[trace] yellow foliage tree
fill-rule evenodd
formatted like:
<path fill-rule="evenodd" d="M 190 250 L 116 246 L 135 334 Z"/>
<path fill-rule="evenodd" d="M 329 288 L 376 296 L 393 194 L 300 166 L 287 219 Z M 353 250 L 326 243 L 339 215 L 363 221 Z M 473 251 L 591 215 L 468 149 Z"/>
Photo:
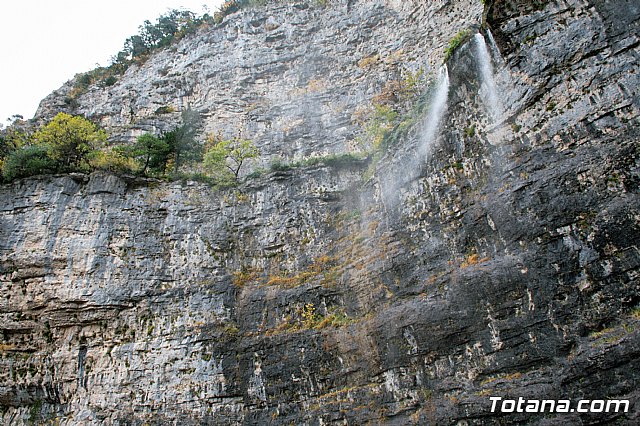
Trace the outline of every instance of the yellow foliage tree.
<path fill-rule="evenodd" d="M 229 140 L 225 140 L 219 135 L 210 135 L 208 142 L 210 146 L 205 153 L 204 158 L 204 165 L 208 172 L 220 180 L 225 181 L 238 181 L 241 168 L 248 160 L 259 157 L 259 151 L 252 141 L 240 138 L 239 136 Z"/>
<path fill-rule="evenodd" d="M 99 147 L 107 138 L 107 133 L 90 121 L 80 116 L 74 116 L 60 112 L 45 126 L 33 134 L 33 140 L 36 144 L 48 147 L 50 157 L 59 164 L 62 170 L 71 170 L 76 169 L 83 165 L 88 154 Z"/>

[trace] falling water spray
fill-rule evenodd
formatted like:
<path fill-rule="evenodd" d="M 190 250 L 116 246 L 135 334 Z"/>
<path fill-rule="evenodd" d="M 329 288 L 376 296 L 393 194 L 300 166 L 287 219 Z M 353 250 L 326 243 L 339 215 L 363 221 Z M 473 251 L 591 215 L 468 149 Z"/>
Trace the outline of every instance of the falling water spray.
<path fill-rule="evenodd" d="M 486 32 L 486 36 L 488 40 L 489 44 L 489 47 L 492 54 L 494 60 L 499 66 L 503 65 L 504 61 L 502 57 L 501 53 L 493 36 L 490 30 L 487 27 Z"/>
<path fill-rule="evenodd" d="M 435 86 L 428 104 L 426 116 L 419 128 L 416 149 L 409 152 L 405 155 L 401 154 L 393 160 L 394 165 L 379 179 L 381 196 L 386 209 L 393 210 L 401 204 L 399 197 L 404 185 L 417 177 L 431 154 L 432 148 L 437 140 L 440 123 L 446 113 L 449 88 L 449 79 L 447 67 L 443 66 L 439 71 Z"/>
<path fill-rule="evenodd" d="M 493 123 L 499 122 L 503 112 L 503 107 L 498 95 L 494 77 L 494 72 L 486 42 L 482 34 L 476 33 L 474 37 L 477 50 L 482 85 L 480 95 L 487 109 L 489 115 Z"/>
<path fill-rule="evenodd" d="M 449 77 L 446 65 L 440 68 L 436 89 L 431 100 L 428 115 L 423 127 L 421 139 L 420 153 L 423 160 L 428 154 L 438 135 L 439 125 L 446 111 L 449 88 Z"/>

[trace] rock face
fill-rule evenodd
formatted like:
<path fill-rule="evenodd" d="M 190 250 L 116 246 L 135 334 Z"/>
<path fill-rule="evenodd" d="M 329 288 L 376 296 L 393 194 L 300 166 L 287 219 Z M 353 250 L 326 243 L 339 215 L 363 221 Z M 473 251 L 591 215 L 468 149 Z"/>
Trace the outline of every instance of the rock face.
<path fill-rule="evenodd" d="M 114 141 L 131 140 L 144 131 L 168 130 L 177 124 L 181 110 L 189 106 L 201 114 L 204 122 L 202 133 L 221 132 L 231 137 L 239 131 L 259 144 L 264 165 L 275 159 L 298 160 L 307 157 L 355 150 L 354 141 L 361 128 L 353 118 L 358 108 L 370 104 L 371 96 L 378 93 L 386 82 L 408 71 L 431 70 L 441 61 L 441 53 L 452 34 L 481 19 L 482 5 L 473 0 L 451 1 L 438 0 L 427 4 L 423 2 L 381 1 L 365 2 L 339 1 L 326 8 L 314 6 L 314 2 L 287 2 L 230 16 L 221 25 L 203 30 L 197 37 L 185 39 L 173 47 L 156 54 L 141 66 L 133 66 L 114 86 L 93 88 L 76 100 L 67 99 L 73 85 L 69 83 L 42 101 L 36 116 L 42 118 L 51 117 L 61 110 L 86 115 L 109 129 Z M 171 107 L 176 112 L 167 114 L 155 113 L 161 107 Z"/>
<path fill-rule="evenodd" d="M 483 13 L 497 43 L 487 31 L 472 37 L 452 54 L 437 83 L 435 76 L 447 42 L 462 28 L 479 28 L 483 14 L 480 2 L 338 2 L 324 9 L 303 2 L 244 11 L 129 70 L 113 88 L 94 88 L 70 105 L 64 102 L 66 86 L 43 101 L 38 115 L 46 117 L 65 107 L 99 120 L 123 141 L 145 130 L 169 128 L 179 117 L 153 114 L 159 106 L 194 107 L 205 116 L 204 131 L 245 132 L 259 144 L 264 162 L 351 151 L 362 130 L 352 116 L 392 79 L 421 65 L 434 73 L 434 87 L 426 94 L 422 118 L 387 149 L 371 178 L 367 161 L 322 165 L 269 173 L 229 190 L 215 190 L 199 183 L 167 183 L 102 174 L 36 177 L 0 187 L 1 376 L 0 395 L 4 423 L 117 424 L 591 424 L 607 422 L 637 425 L 640 339 L 639 79 L 640 9 L 635 2 L 590 0 L 560 2 L 496 1 Z M 490 396 L 514 399 L 629 399 L 628 413 L 492 413 Z M 437 132 L 431 132 L 438 92 L 447 95 Z M 484 45 L 494 72 L 487 74 Z"/>

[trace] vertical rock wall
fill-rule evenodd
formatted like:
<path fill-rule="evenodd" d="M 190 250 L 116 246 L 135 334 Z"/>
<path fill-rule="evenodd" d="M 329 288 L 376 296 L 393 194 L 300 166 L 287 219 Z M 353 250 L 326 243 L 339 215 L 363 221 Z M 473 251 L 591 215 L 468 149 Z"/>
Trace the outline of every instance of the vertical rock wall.
<path fill-rule="evenodd" d="M 600 422 L 636 423 L 638 394 L 640 222 L 638 187 L 638 10 L 633 3 L 594 1 L 492 3 L 485 17 L 503 55 L 499 56 L 485 31 L 503 112 L 497 121 L 488 115 L 474 38 L 456 50 L 447 63 L 450 87 L 438 136 L 423 148 L 433 89 L 425 95 L 423 117 L 389 147 L 371 178 L 367 160 L 269 173 L 231 190 L 218 191 L 197 183 L 166 183 L 101 174 L 41 177 L 22 180 L 0 188 L 1 376 L 0 403 L 6 424 L 53 421 L 62 424 L 592 424 Z M 360 102 L 368 102 L 388 78 L 386 53 L 402 47 L 436 72 L 445 44 L 461 28 L 480 23 L 480 5 L 461 2 L 349 2 L 322 10 L 300 3 L 233 15 L 227 22 L 154 57 L 125 76 L 111 92 L 95 89 L 80 98 L 76 111 L 99 117 L 121 135 L 172 124 L 149 113 L 157 105 L 177 101 L 174 95 L 161 99 L 170 81 L 193 77 L 191 100 L 206 112 L 208 129 L 216 128 L 227 113 L 226 131 L 245 120 L 266 156 L 297 158 L 316 152 L 343 152 L 359 128 L 347 119 Z M 630 399 L 633 403 L 628 414 L 491 414 L 489 395 L 518 399 Z M 301 117 L 301 133 L 287 133 L 274 122 L 319 100 L 345 102 L 343 112 Z M 235 80 L 217 68 L 212 77 L 230 86 L 223 92 L 238 108 L 222 101 L 213 82 L 201 79 L 206 65 L 222 67 L 211 51 L 227 44 L 228 69 L 246 76 Z M 271 103 L 265 110 L 250 109 L 229 93 L 236 86 L 240 97 L 259 92 Z M 336 71 L 321 91 L 308 89 L 322 68 Z M 155 89 L 149 76 L 169 62 L 173 65 Z M 354 63 L 377 52 L 381 60 L 365 71 Z M 43 117 L 58 108 L 54 94 L 40 106 Z M 125 101 L 135 103 L 129 117 L 120 109 Z M 318 63 L 304 48 L 325 52 Z M 308 90 L 285 99 L 282 90 Z M 317 24 L 320 19 L 335 19 L 333 27 Z M 298 51 L 290 64 L 279 56 Z M 259 120 L 271 116 L 271 128 Z M 345 48 L 349 55 L 327 51 Z"/>

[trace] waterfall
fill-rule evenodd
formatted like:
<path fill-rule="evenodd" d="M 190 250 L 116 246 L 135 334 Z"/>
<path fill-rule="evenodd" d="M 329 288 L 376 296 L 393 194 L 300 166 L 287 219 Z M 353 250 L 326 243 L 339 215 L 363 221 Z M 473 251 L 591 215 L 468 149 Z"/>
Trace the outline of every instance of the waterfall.
<path fill-rule="evenodd" d="M 424 124 L 422 132 L 422 138 L 421 154 L 424 156 L 428 155 L 431 147 L 437 138 L 439 125 L 446 111 L 449 88 L 449 80 L 448 71 L 445 65 L 440 69 L 436 88 L 432 99 L 427 118 Z"/>
<path fill-rule="evenodd" d="M 449 87 L 449 77 L 447 67 L 443 66 L 439 71 L 438 77 L 431 93 L 425 117 L 418 126 L 414 148 L 404 152 L 400 150 L 385 163 L 391 166 L 379 175 L 380 192 L 381 198 L 386 210 L 390 211 L 401 206 L 400 197 L 404 186 L 409 182 L 417 178 L 429 157 L 438 135 L 439 126 L 446 112 Z"/>
<path fill-rule="evenodd" d="M 490 55 L 484 38 L 482 34 L 476 33 L 474 37 L 476 45 L 481 77 L 481 86 L 480 95 L 487 109 L 491 120 L 495 123 L 499 121 L 503 112 L 503 107 L 500 101 L 497 90 L 494 77 L 494 73 Z"/>
<path fill-rule="evenodd" d="M 503 65 L 504 62 L 501 53 L 491 32 L 487 27 L 486 31 L 486 35 L 487 37 L 489 42 L 489 46 L 495 62 L 499 65 Z"/>

